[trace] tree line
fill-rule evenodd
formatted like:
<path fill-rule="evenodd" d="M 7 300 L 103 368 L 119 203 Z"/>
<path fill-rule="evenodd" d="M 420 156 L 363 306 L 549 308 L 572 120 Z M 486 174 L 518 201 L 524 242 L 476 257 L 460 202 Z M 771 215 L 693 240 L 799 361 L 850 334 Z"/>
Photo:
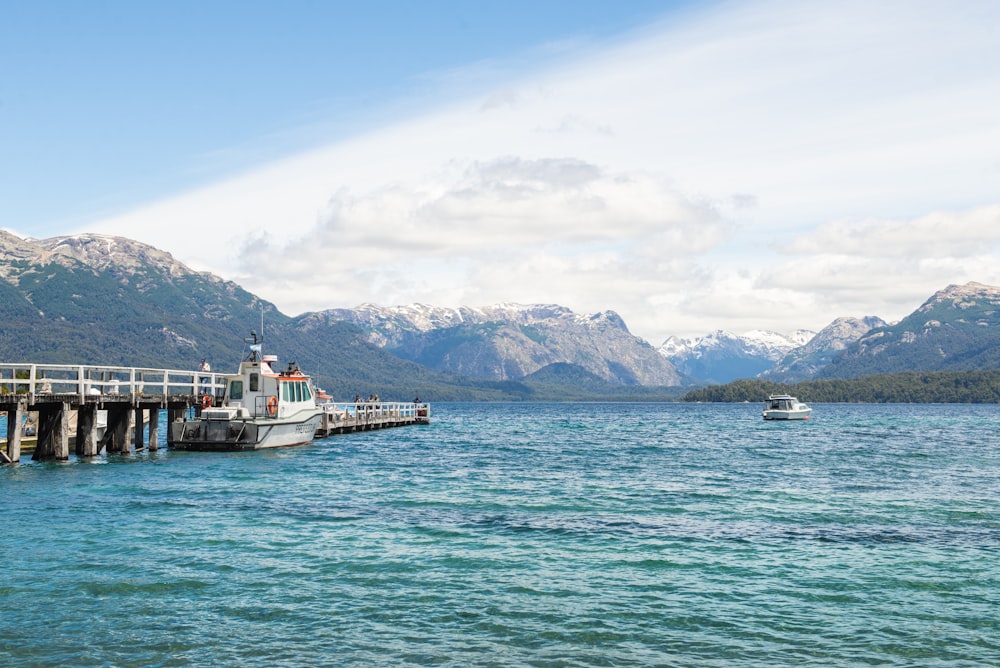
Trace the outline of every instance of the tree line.
<path fill-rule="evenodd" d="M 1000 403 L 1000 370 L 982 371 L 906 372 L 872 375 L 849 379 L 816 380 L 787 384 L 757 379 L 745 379 L 698 389 L 685 394 L 680 400 L 690 402 L 763 402 L 769 394 L 790 394 L 805 402 L 824 403 Z"/>

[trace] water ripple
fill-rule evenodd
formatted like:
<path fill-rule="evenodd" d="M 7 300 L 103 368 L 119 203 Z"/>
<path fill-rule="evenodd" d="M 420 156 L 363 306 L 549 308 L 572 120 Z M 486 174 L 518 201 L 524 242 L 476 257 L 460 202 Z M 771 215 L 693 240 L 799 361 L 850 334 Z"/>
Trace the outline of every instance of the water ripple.
<path fill-rule="evenodd" d="M 341 436 L 274 453 L 155 453 L 0 468 L 6 518 L 0 537 L 8 567 L 0 587 L 0 665 L 231 666 L 319 665 L 556 666 L 1000 666 L 1000 408 L 993 406 L 818 406 L 810 424 L 764 424 L 756 406 L 646 404 L 514 405 L 453 404 L 436 407 L 433 426 Z"/>

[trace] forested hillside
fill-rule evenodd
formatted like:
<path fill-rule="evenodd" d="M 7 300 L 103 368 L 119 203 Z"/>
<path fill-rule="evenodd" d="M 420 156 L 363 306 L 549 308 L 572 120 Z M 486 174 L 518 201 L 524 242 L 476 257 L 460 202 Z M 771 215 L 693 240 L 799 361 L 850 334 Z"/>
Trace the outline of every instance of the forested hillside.
<path fill-rule="evenodd" d="M 776 383 L 757 379 L 741 380 L 723 385 L 712 386 L 688 392 L 682 397 L 682 401 L 721 402 L 764 401 L 769 394 L 791 394 L 808 403 L 1000 403 L 1000 370 L 959 372 L 908 372 L 866 376 L 852 379 L 818 380 L 789 384 Z"/>

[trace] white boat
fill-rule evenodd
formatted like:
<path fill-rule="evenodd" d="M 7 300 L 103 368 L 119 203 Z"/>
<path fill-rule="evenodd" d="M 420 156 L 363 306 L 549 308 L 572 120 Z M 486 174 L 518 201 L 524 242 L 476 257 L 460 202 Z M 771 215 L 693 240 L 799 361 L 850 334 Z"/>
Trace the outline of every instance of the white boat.
<path fill-rule="evenodd" d="M 768 399 L 765 403 L 762 415 L 765 420 L 805 420 L 809 419 L 812 409 L 805 404 L 801 402 L 795 397 L 785 394 L 781 395 L 769 395 Z"/>
<path fill-rule="evenodd" d="M 286 371 L 277 372 L 273 369 L 278 357 L 261 355 L 261 345 L 254 334 L 249 353 L 241 363 L 237 373 L 225 376 L 225 394 L 217 407 L 211 395 L 206 395 L 200 416 L 194 420 L 170 424 L 170 448 L 181 450 L 236 450 L 284 447 L 307 444 L 312 441 L 322 416 L 322 410 L 317 406 L 310 378 L 291 363 Z"/>

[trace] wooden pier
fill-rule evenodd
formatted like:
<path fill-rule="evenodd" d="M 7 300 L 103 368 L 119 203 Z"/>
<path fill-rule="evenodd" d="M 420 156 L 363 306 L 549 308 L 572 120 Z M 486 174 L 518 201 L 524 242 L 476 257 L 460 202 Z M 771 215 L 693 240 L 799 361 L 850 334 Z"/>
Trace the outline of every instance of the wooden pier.
<path fill-rule="evenodd" d="M 338 403 L 326 403 L 320 405 L 324 410 L 323 416 L 315 435 L 320 438 L 334 434 L 340 434 L 418 424 L 430 424 L 430 404 L 409 402 L 376 402 Z"/>
<path fill-rule="evenodd" d="M 6 448 L 0 449 L 0 464 L 20 461 L 25 418 L 31 413 L 37 414 L 36 443 L 32 456 L 34 460 L 67 460 L 72 442 L 76 456 L 94 457 L 104 451 L 110 454 L 129 454 L 147 447 L 150 451 L 158 449 L 160 411 L 166 409 L 169 422 L 186 420 L 190 414 L 199 415 L 208 396 L 214 404 L 225 394 L 225 374 L 198 371 L 104 366 L 13 364 L 0 364 L 0 409 L 7 418 Z M 317 437 L 400 426 L 429 423 L 429 405 L 397 402 L 322 403 L 323 416 L 316 433 Z M 148 426 L 148 444 L 144 441 Z"/>

